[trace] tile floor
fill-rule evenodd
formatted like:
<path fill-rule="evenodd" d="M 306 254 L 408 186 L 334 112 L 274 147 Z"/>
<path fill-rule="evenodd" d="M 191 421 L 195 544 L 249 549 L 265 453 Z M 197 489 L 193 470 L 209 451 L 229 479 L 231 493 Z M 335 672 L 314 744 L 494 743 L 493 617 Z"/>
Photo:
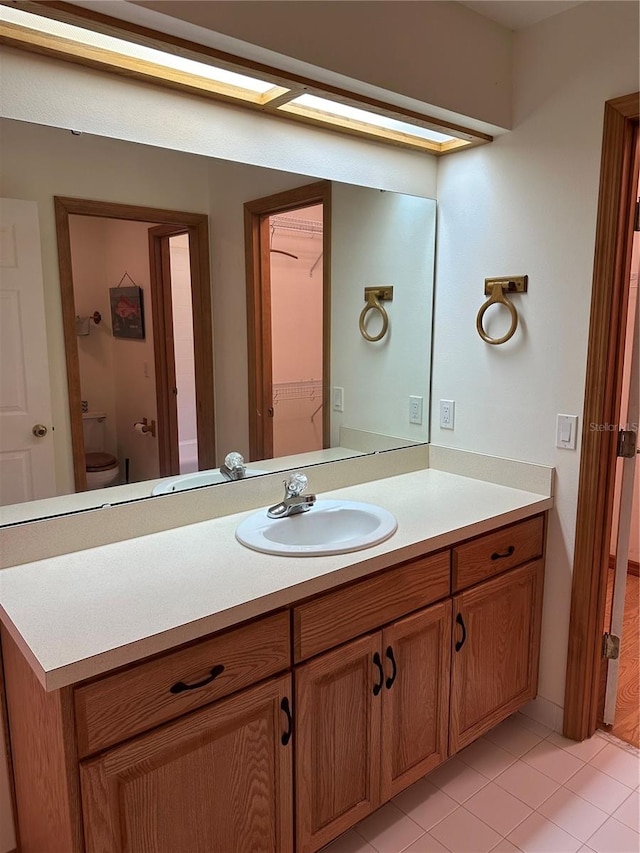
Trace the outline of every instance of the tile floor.
<path fill-rule="evenodd" d="M 405 791 L 324 849 L 323 853 L 505 853 L 636 853 L 640 850 L 639 818 L 640 752 L 601 731 L 583 743 L 572 742 L 523 715 L 517 713 Z"/>

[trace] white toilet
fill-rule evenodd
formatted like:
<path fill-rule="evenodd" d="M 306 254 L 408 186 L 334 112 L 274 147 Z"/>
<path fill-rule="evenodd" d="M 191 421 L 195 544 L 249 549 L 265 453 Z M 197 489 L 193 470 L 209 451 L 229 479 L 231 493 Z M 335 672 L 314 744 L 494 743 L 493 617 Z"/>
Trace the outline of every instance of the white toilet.
<path fill-rule="evenodd" d="M 119 467 L 117 458 L 104 450 L 106 412 L 87 412 L 82 414 L 83 424 L 87 486 L 89 490 L 103 488 L 115 484 L 119 477 Z"/>

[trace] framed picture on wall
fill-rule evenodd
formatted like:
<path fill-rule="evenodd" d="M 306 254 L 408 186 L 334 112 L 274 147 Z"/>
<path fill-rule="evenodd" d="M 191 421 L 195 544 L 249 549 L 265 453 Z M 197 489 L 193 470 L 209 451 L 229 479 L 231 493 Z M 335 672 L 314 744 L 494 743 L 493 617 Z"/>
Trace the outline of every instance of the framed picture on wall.
<path fill-rule="evenodd" d="M 143 304 L 143 296 L 142 289 L 136 285 L 129 287 L 117 287 L 109 289 L 112 329 L 113 336 L 117 338 L 136 339 L 145 339 Z"/>

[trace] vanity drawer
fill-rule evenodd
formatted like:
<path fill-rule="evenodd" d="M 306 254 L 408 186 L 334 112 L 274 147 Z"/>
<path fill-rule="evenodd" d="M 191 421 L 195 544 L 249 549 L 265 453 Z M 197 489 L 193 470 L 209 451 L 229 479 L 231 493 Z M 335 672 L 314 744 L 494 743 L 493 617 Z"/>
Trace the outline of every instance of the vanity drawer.
<path fill-rule="evenodd" d="M 378 575 L 327 594 L 294 608 L 294 660 L 298 662 L 345 642 L 449 595 L 450 591 L 450 551 L 408 562 Z"/>
<path fill-rule="evenodd" d="M 479 537 L 465 544 L 453 548 L 452 573 L 452 582 L 453 592 L 457 592 L 514 567 L 542 556 L 544 527 L 543 516 L 541 515 Z"/>
<path fill-rule="evenodd" d="M 138 665 L 116 674 L 77 688 L 74 693 L 78 751 L 80 759 L 202 706 L 290 667 L 289 612 L 282 612 Z"/>

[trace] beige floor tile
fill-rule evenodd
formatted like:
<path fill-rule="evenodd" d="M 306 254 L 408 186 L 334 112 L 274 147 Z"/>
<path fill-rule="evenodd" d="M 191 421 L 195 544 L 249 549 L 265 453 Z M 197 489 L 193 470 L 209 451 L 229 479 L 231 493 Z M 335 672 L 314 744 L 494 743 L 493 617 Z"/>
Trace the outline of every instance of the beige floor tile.
<path fill-rule="evenodd" d="M 566 738 L 559 734 L 554 732 L 547 738 L 548 742 L 560 747 L 584 762 L 588 762 L 600 751 L 605 747 L 606 743 L 603 739 L 595 735 L 590 738 L 580 742 Z"/>
<path fill-rule="evenodd" d="M 355 830 L 350 830 L 322 849 L 321 853 L 375 853 L 375 849 L 364 840 Z"/>
<path fill-rule="evenodd" d="M 501 841 L 501 836 L 462 806 L 434 827 L 430 833 L 449 850 L 458 853 L 488 853 Z"/>
<path fill-rule="evenodd" d="M 608 819 L 608 814 L 564 787 L 561 787 L 539 807 L 538 812 L 581 841 L 586 843 L 593 833 Z"/>
<path fill-rule="evenodd" d="M 403 853 L 449 853 L 451 852 L 432 836 L 426 832 L 423 836 L 403 851 Z"/>
<path fill-rule="evenodd" d="M 631 789 L 589 764 L 585 765 L 565 783 L 565 787 L 609 814 L 613 813 L 632 793 Z"/>
<path fill-rule="evenodd" d="M 527 726 L 531 723 L 541 725 L 516 713 L 484 735 L 485 738 L 518 757 L 527 752 L 542 740 L 542 735 Z"/>
<path fill-rule="evenodd" d="M 523 761 L 561 784 L 565 782 L 584 766 L 584 762 L 560 747 L 556 746 L 548 740 L 543 740 L 536 746 L 522 757 Z"/>
<path fill-rule="evenodd" d="M 604 748 L 593 757 L 588 763 L 630 788 L 636 788 L 640 781 L 640 757 L 618 747 L 611 743 L 607 743 Z"/>
<path fill-rule="evenodd" d="M 580 841 L 538 813 L 534 813 L 516 828 L 508 837 L 523 853 L 576 853 L 582 845 Z"/>
<path fill-rule="evenodd" d="M 520 823 L 532 813 L 532 809 L 519 800 L 507 791 L 491 782 L 466 802 L 464 807 L 501 835 L 506 836 Z"/>
<path fill-rule="evenodd" d="M 507 751 L 493 742 L 480 738 L 462 751 L 457 757 L 462 761 L 470 766 L 489 779 L 493 779 L 505 770 L 518 759 L 513 753 Z"/>
<path fill-rule="evenodd" d="M 603 825 L 589 840 L 588 845 L 597 853 L 637 853 L 640 849 L 640 837 L 638 832 L 626 826 L 613 818 L 609 818 Z"/>
<path fill-rule="evenodd" d="M 384 806 L 361 822 L 356 828 L 357 832 L 380 853 L 400 853 L 424 834 L 424 830 L 391 802 Z"/>
<path fill-rule="evenodd" d="M 558 783 L 522 761 L 518 761 L 495 779 L 495 783 L 510 793 L 530 807 L 536 809 L 559 787 Z"/>
<path fill-rule="evenodd" d="M 640 825 L 640 791 L 636 790 L 631 794 L 617 810 L 613 813 L 613 817 L 630 828 L 637 830 Z"/>
<path fill-rule="evenodd" d="M 453 758 L 427 776 L 429 781 L 459 803 L 463 802 L 487 784 L 490 780 L 457 758 Z"/>
<path fill-rule="evenodd" d="M 428 830 L 458 807 L 458 802 L 453 799 L 432 784 L 426 779 L 422 779 L 417 782 L 394 798 L 394 804 L 425 830 Z"/>

